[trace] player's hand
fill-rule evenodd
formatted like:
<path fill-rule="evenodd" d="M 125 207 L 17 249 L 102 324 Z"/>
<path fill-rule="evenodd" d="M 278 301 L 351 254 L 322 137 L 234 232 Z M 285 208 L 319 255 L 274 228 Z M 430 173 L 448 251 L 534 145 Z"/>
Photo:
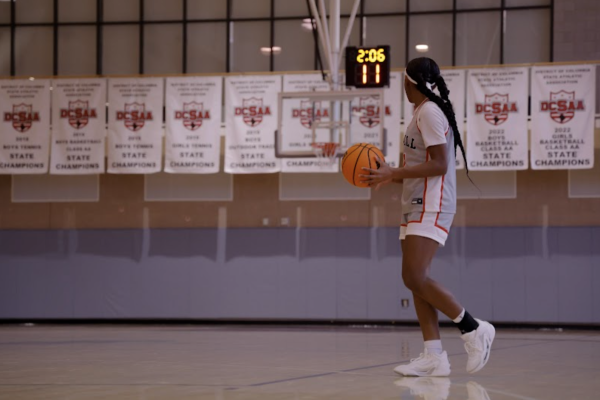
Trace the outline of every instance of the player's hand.
<path fill-rule="evenodd" d="M 358 176 L 361 178 L 361 182 L 366 183 L 371 187 L 375 186 L 375 189 L 378 190 L 382 186 L 390 183 L 393 179 L 393 171 L 391 167 L 377 155 L 376 155 L 379 165 L 379 169 L 372 169 L 364 167 L 362 169 L 370 174 L 366 175 L 362 174 Z"/>

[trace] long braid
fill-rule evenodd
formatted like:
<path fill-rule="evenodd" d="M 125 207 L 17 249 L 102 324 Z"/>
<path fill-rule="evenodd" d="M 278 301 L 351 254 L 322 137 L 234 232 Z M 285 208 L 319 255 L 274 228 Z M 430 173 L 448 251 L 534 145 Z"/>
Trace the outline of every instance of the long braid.
<path fill-rule="evenodd" d="M 468 175 L 468 164 L 466 158 L 466 153 L 457 124 L 454 110 L 449 97 L 450 92 L 434 61 L 426 58 L 412 60 L 428 65 L 425 71 L 420 70 L 414 71 L 409 71 L 411 77 L 417 81 L 417 89 L 441 109 L 448 120 L 453 131 L 455 152 L 458 146 L 460 148 L 465 162 L 465 167 Z M 426 82 L 435 84 L 440 92 L 441 97 L 437 96 L 434 92 L 427 87 Z"/>
<path fill-rule="evenodd" d="M 454 136 L 455 142 L 455 155 L 457 145 L 461 150 L 465 163 L 465 167 L 468 173 L 468 167 L 466 157 L 466 153 L 458 127 L 454 110 L 451 102 L 449 98 L 449 94 L 450 92 L 447 87 L 445 81 L 441 75 L 439 75 L 435 82 L 440 93 L 441 97 L 444 102 L 444 107 L 442 107 L 442 110 L 448 119 L 452 128 Z M 462 120 L 462 116 L 458 117 Z"/>

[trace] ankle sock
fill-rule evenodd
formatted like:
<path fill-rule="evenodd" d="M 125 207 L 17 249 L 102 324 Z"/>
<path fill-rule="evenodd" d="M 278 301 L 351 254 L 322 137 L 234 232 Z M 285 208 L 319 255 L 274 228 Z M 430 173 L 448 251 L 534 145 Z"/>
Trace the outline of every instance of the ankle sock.
<path fill-rule="evenodd" d="M 453 320 L 457 327 L 461 332 L 463 334 L 471 332 L 477 329 L 479 325 L 477 321 L 464 309 L 463 309 L 459 316 Z"/>
<path fill-rule="evenodd" d="M 427 353 L 431 354 L 435 354 L 439 355 L 442 354 L 443 350 L 441 340 L 430 340 L 424 342 L 425 350 Z"/>

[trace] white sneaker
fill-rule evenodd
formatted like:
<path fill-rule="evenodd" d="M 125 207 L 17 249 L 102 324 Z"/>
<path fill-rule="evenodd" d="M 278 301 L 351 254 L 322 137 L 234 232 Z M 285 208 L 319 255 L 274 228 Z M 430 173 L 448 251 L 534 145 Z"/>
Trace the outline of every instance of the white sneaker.
<path fill-rule="evenodd" d="M 419 357 L 411 360 L 409 364 L 400 365 L 393 369 L 395 373 L 406 376 L 417 376 L 421 377 L 438 376 L 448 376 L 450 373 L 450 365 L 446 351 L 439 355 L 426 352 L 421 353 Z"/>
<path fill-rule="evenodd" d="M 490 398 L 485 388 L 482 387 L 482 386 L 475 382 L 471 381 L 469 381 L 466 386 L 467 388 L 468 395 L 468 399 L 466 400 L 490 400 Z"/>
<path fill-rule="evenodd" d="M 402 378 L 394 382 L 395 386 L 404 387 L 410 389 L 412 395 L 419 396 L 426 400 L 446 400 L 449 395 L 451 384 L 450 379 L 441 377 L 412 377 L 408 378 Z"/>
<path fill-rule="evenodd" d="M 492 345 L 495 335 L 495 328 L 488 322 L 475 319 L 479 323 L 479 327 L 474 331 L 466 333 L 461 336 L 465 343 L 465 348 L 468 354 L 468 360 L 466 369 L 468 373 L 474 373 L 480 370 L 485 366 L 489 359 Z"/>

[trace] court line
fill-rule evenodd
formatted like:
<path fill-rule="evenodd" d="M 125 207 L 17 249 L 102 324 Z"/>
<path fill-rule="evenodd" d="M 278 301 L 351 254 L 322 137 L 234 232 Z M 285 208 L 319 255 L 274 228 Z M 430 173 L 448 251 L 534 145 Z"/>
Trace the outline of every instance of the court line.
<path fill-rule="evenodd" d="M 404 360 L 381 364 L 354 368 L 343 370 L 297 377 L 265 382 L 256 383 L 256 384 L 233 386 L 225 390 L 234 390 L 252 387 L 256 387 L 265 386 L 273 384 L 289 382 L 299 380 L 309 379 L 317 377 L 333 375 L 357 371 L 393 365 L 408 362 L 409 360 Z M 494 352 L 504 350 L 546 344 L 550 341 L 542 341 L 544 342 L 531 343 L 513 346 L 494 348 Z M 455 356 L 464 354 L 464 351 L 459 353 L 454 353 L 448 355 L 450 356 Z M 562 340 L 554 340 L 559 342 Z"/>

